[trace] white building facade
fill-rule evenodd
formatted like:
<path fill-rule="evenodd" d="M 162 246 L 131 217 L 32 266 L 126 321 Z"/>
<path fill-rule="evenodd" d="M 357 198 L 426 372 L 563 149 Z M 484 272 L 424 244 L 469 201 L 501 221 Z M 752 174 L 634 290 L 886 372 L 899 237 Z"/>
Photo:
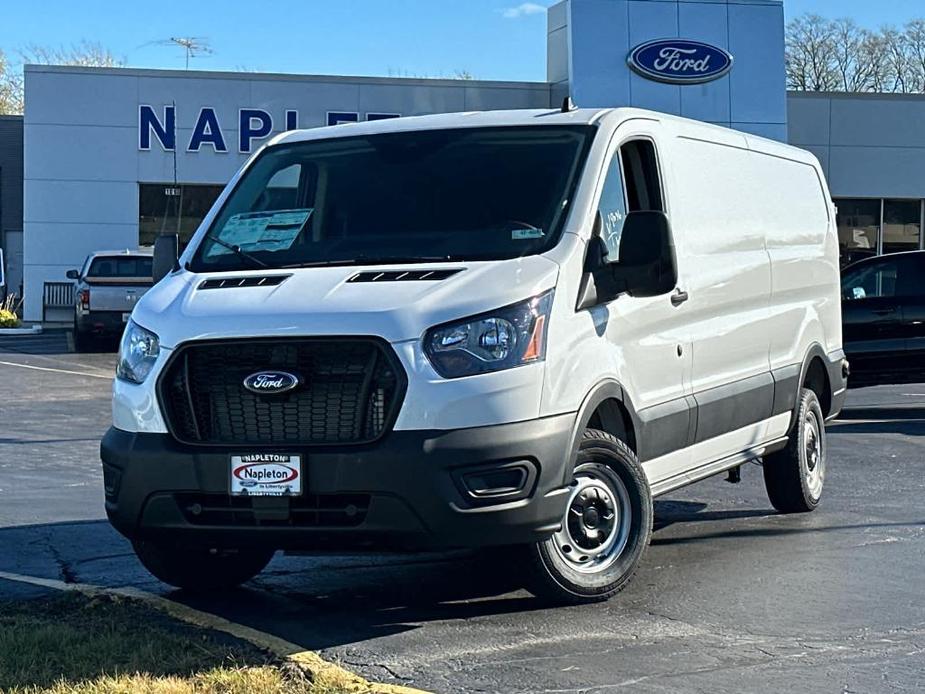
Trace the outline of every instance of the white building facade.
<path fill-rule="evenodd" d="M 520 108 L 555 108 L 569 94 L 579 106 L 637 106 L 686 116 L 782 140 L 810 149 L 822 160 L 841 211 L 845 257 L 921 246 L 925 169 L 921 164 L 925 146 L 925 97 L 786 94 L 784 70 L 783 8 L 780 0 L 564 0 L 548 10 L 546 83 L 402 79 L 27 66 L 24 126 L 23 273 L 26 321 L 41 320 L 44 283 L 60 281 L 92 251 L 149 245 L 158 233 L 177 232 L 188 239 L 227 180 L 265 140 L 283 130 L 432 113 Z"/>

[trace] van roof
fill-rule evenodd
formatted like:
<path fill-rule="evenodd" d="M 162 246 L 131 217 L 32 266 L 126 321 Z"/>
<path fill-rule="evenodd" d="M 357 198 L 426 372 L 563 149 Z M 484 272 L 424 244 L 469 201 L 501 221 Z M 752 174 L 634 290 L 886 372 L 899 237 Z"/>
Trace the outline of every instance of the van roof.
<path fill-rule="evenodd" d="M 400 132 L 477 127 L 487 127 L 533 125 L 587 125 L 596 122 L 602 115 L 616 109 L 579 109 L 563 112 L 559 109 L 521 109 L 465 112 L 415 116 L 343 124 L 332 126 L 287 132 L 276 137 L 271 143 L 305 141 L 319 139 Z M 638 109 L 618 109 L 628 111 L 635 111 Z"/>
<path fill-rule="evenodd" d="M 613 108 L 578 108 L 564 112 L 560 109 L 531 109 L 476 111 L 405 117 L 352 123 L 282 133 L 271 140 L 270 144 L 391 133 L 462 128 L 543 125 L 589 125 L 598 123 L 605 118 L 621 122 L 633 118 L 652 118 L 697 130 L 704 139 L 726 142 L 732 133 L 746 137 L 748 148 L 770 154 L 776 154 L 813 162 L 815 158 L 809 153 L 781 142 L 712 124 L 655 111 L 628 107 Z"/>

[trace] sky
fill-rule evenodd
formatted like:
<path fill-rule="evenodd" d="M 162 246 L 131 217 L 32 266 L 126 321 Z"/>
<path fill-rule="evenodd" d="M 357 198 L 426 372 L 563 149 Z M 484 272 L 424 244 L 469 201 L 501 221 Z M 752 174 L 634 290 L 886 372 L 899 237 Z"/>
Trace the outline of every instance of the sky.
<path fill-rule="evenodd" d="M 480 79 L 545 81 L 545 9 L 553 0 L 303 0 L 259 3 L 236 0 L 163 0 L 143 2 L 136 0 L 6 0 L 0 25 L 0 47 L 13 59 L 24 46 L 66 47 L 85 40 L 98 42 L 132 67 L 183 68 L 183 50 L 159 42 L 175 36 L 207 37 L 214 52 L 210 55 L 192 59 L 191 67 L 210 70 L 242 70 L 312 74 L 450 77 L 463 70 Z M 785 0 L 785 13 L 788 18 L 810 11 L 830 17 L 851 16 L 863 26 L 876 27 L 886 23 L 899 24 L 914 16 L 925 16 L 924 0 Z"/>

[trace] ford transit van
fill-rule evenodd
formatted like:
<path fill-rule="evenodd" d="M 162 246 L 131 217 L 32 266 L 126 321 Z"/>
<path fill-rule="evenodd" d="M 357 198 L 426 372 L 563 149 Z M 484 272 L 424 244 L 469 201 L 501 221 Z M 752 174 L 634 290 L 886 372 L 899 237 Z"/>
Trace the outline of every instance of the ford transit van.
<path fill-rule="evenodd" d="M 824 423 L 839 412 L 845 396 L 847 368 L 842 349 L 838 249 L 833 207 L 818 160 L 805 151 L 736 131 L 636 109 L 466 113 L 397 119 L 281 134 L 254 155 L 228 185 L 179 259 L 175 237 L 160 237 L 155 250 L 155 285 L 136 305 L 123 337 L 114 387 L 113 425 L 101 444 L 107 512 L 113 525 L 130 540 L 143 564 L 160 580 L 192 590 L 234 586 L 260 573 L 276 551 L 329 551 L 507 546 L 524 583 L 539 596 L 572 603 L 608 598 L 628 583 L 651 537 L 654 497 L 753 461 L 761 461 L 770 502 L 783 513 L 812 511 L 820 501 L 828 469 Z"/>

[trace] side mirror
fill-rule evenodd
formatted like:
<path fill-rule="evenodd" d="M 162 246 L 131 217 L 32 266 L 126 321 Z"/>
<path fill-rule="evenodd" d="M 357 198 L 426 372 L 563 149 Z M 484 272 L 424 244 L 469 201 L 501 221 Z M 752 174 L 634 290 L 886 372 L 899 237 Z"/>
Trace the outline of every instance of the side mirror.
<path fill-rule="evenodd" d="M 152 268 L 153 280 L 155 284 L 172 272 L 179 269 L 178 257 L 179 253 L 179 242 L 177 234 L 162 234 L 155 238 Z"/>
<path fill-rule="evenodd" d="M 66 278 L 72 280 L 78 280 L 80 275 L 79 276 L 79 271 L 75 269 L 71 269 L 66 272 Z"/>
<path fill-rule="evenodd" d="M 612 266 L 615 280 L 624 287 L 626 292 L 635 297 L 657 296 L 671 292 L 677 284 L 678 276 L 676 256 L 671 234 L 670 223 L 665 213 L 658 211 L 635 211 L 627 214 L 621 234 L 618 261 Z"/>

